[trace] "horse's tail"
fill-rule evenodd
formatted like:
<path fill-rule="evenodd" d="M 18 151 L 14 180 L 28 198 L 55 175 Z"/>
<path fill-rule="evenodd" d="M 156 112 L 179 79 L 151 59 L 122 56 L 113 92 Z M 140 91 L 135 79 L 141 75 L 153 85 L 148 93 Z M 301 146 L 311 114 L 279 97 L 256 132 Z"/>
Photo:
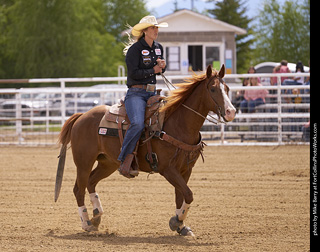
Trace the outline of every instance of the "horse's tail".
<path fill-rule="evenodd" d="M 62 145 L 66 145 L 70 142 L 71 138 L 71 130 L 75 122 L 82 114 L 83 113 L 78 113 L 74 114 L 67 120 L 63 126 L 59 135 L 59 137 L 58 142 L 62 144 Z"/>
<path fill-rule="evenodd" d="M 61 151 L 60 149 L 60 154 L 58 157 L 59 159 L 57 171 L 55 189 L 55 202 L 56 202 L 59 196 L 62 183 L 63 174 L 64 170 L 66 156 L 67 146 L 71 139 L 71 131 L 73 126 L 75 122 L 82 114 L 83 113 L 77 113 L 73 115 L 65 122 L 60 132 L 58 142 L 62 144 Z"/>

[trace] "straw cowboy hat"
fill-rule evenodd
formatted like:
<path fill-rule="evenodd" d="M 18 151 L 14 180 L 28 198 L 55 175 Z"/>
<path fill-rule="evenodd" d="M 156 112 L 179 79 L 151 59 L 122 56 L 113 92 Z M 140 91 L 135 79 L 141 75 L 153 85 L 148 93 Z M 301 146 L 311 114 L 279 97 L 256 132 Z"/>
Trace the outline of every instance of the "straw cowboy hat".
<path fill-rule="evenodd" d="M 140 22 L 133 27 L 131 32 L 133 36 L 137 37 L 140 36 L 143 30 L 151 26 L 154 26 L 162 28 L 168 27 L 168 23 L 164 22 L 163 22 L 159 24 L 154 16 L 144 16 L 140 21 Z"/>

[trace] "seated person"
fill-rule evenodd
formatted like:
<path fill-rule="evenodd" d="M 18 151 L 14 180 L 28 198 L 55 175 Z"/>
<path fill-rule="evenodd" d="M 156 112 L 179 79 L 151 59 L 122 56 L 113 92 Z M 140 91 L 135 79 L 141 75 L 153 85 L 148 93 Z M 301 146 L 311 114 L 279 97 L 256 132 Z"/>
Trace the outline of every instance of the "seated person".
<path fill-rule="evenodd" d="M 250 113 L 255 112 L 255 107 L 262 104 L 265 104 L 265 98 L 268 94 L 268 90 L 264 89 L 260 89 L 258 90 L 245 90 L 244 96 L 244 100 L 240 103 L 240 108 L 241 112 L 246 113 Z M 256 78 L 250 78 L 250 86 L 262 86 L 259 82 L 258 84 L 258 79 Z"/>
<path fill-rule="evenodd" d="M 289 79 L 284 80 L 283 85 L 303 85 L 305 81 L 305 78 L 300 76 L 298 76 L 291 79 L 293 80 Z M 303 73 L 304 71 L 304 67 L 301 61 L 299 61 L 296 65 L 296 73 Z M 284 90 L 283 93 L 288 94 L 295 94 L 299 95 L 300 93 L 300 89 L 287 89 L 289 90 Z M 294 101 L 298 99 L 295 98 L 301 99 L 301 97 L 298 97 L 298 96 L 294 98 L 286 97 L 285 100 L 288 103 L 299 103 L 302 101 L 298 102 Z"/>
<path fill-rule="evenodd" d="M 237 91 L 234 99 L 232 103 L 233 103 L 237 111 L 238 112 L 240 108 L 240 104 L 241 102 L 244 98 L 244 93 L 245 91 L 243 90 L 239 90 L 241 91 Z M 249 78 L 244 78 L 242 84 L 242 86 L 248 86 L 249 84 Z"/>

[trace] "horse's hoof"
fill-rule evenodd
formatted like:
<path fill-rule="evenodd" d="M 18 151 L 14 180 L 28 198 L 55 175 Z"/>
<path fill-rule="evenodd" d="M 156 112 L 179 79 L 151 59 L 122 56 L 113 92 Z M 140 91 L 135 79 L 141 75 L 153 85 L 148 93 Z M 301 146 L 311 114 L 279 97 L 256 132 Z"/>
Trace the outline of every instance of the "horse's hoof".
<path fill-rule="evenodd" d="M 178 232 L 180 235 L 185 236 L 190 236 L 194 237 L 195 236 L 192 231 L 190 227 L 185 226 L 180 230 L 182 231 Z"/>
<path fill-rule="evenodd" d="M 93 210 L 93 218 L 90 219 L 92 220 L 90 220 L 93 226 L 97 227 L 97 229 L 100 224 L 101 222 L 101 217 L 103 213 L 101 209 L 101 211 L 100 213 L 98 208 L 97 208 Z"/>
<path fill-rule="evenodd" d="M 85 225 L 82 226 L 82 229 L 88 232 L 97 231 L 98 231 L 98 227 L 94 226 L 91 221 L 88 220 Z"/>
<path fill-rule="evenodd" d="M 182 226 L 183 226 L 183 221 L 181 221 L 179 220 L 177 215 L 172 217 L 171 218 L 169 222 L 169 226 L 172 231 L 177 231 L 178 233 L 178 229 Z"/>
<path fill-rule="evenodd" d="M 92 225 L 88 226 L 84 229 L 84 230 L 88 232 L 91 232 L 98 231 L 98 228 Z"/>
<path fill-rule="evenodd" d="M 101 220 L 101 214 L 100 216 L 96 216 L 91 219 L 91 222 L 94 227 L 98 228 L 99 224 L 100 226 Z"/>

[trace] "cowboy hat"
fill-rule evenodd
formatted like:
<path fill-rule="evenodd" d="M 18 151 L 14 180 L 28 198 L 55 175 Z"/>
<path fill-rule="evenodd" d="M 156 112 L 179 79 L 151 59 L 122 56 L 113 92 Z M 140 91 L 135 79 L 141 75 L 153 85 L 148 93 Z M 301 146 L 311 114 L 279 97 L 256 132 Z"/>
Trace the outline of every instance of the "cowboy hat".
<path fill-rule="evenodd" d="M 154 26 L 162 28 L 168 27 L 168 23 L 164 22 L 163 22 L 159 24 L 154 16 L 144 16 L 140 21 L 140 22 L 133 27 L 131 32 L 133 36 L 137 37 L 140 36 L 143 30 L 149 27 Z"/>

